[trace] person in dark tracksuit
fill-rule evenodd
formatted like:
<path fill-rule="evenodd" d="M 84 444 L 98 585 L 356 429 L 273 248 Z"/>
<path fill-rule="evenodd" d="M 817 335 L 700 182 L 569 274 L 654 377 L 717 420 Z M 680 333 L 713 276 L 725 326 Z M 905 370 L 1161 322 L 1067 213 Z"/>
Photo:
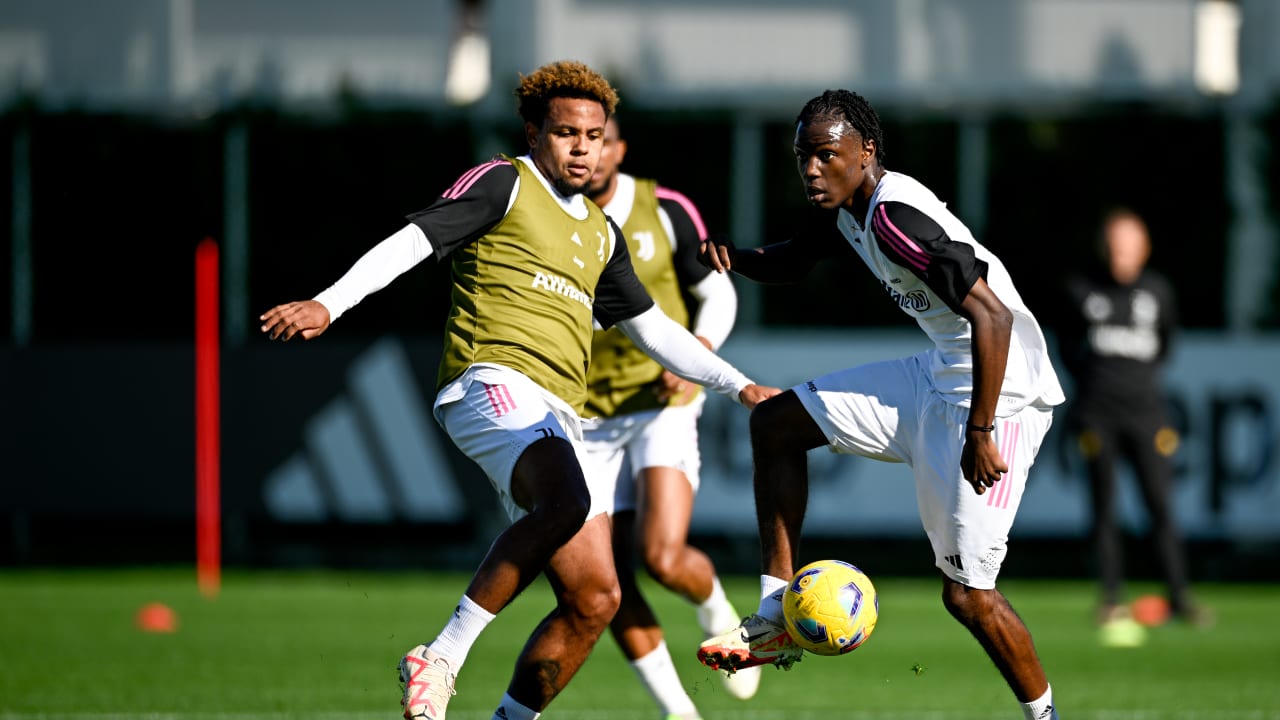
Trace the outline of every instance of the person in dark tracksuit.
<path fill-rule="evenodd" d="M 1096 548 L 1101 595 L 1098 617 L 1104 645 L 1138 645 L 1146 638 L 1143 629 L 1135 623 L 1123 598 L 1124 573 L 1120 530 L 1116 515 L 1116 471 L 1119 460 L 1127 461 L 1133 469 L 1150 522 L 1152 539 L 1160 562 L 1171 615 L 1198 623 L 1206 621 L 1205 611 L 1192 601 L 1182 542 L 1172 507 L 1173 457 L 1180 437 L 1169 421 L 1161 372 L 1177 328 L 1176 297 L 1168 279 L 1146 266 L 1152 248 L 1145 220 L 1128 208 L 1110 210 L 1102 221 L 1099 240 L 1102 263 L 1096 270 L 1075 275 L 1068 282 L 1069 304 L 1061 337 L 1065 364 L 1076 382 L 1076 394 L 1068 415 L 1068 430 L 1073 433 L 1087 465 L 1093 523 L 1092 538 Z"/>

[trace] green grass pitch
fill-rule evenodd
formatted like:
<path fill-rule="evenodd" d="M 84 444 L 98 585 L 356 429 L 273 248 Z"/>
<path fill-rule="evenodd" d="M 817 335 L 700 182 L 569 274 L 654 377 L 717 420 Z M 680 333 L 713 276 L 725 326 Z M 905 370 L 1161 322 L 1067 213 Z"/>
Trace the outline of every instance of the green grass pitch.
<path fill-rule="evenodd" d="M 454 574 L 343 572 L 228 572 L 217 598 L 205 599 L 196 589 L 194 570 L 170 569 L 0 570 L 0 720 L 77 719 L 233 720 L 301 718 L 335 720 L 399 717 L 396 661 L 409 647 L 430 637 L 451 611 L 468 578 Z M 1099 648 L 1091 622 L 1093 585 L 1086 581 L 1008 580 L 1001 586 L 1034 632 L 1063 718 L 1076 720 L 1280 720 L 1280 587 L 1272 585 L 1204 585 L 1198 592 L 1216 610 L 1218 625 L 1207 631 L 1178 626 L 1158 627 L 1140 649 Z M 874 636 L 851 655 L 833 658 L 809 656 L 788 673 L 767 667 L 759 695 L 745 704 L 724 693 L 715 674 L 697 664 L 693 651 L 699 639 L 691 607 L 649 583 L 645 589 L 663 621 L 683 680 L 706 720 L 822 720 L 847 717 L 874 720 L 971 720 L 1022 717 L 1008 690 L 977 644 L 941 608 L 937 581 L 875 577 L 882 613 Z M 545 583 L 539 582 L 502 613 L 481 638 L 459 678 L 449 720 L 488 720 L 529 630 L 551 605 Z M 661 716 L 607 636 L 582 671 L 543 716 L 579 720 L 650 720 Z M 175 633 L 145 633 L 133 626 L 136 610 L 154 600 L 175 609 L 180 623 Z M 753 608 L 757 582 L 752 576 L 726 578 L 729 595 L 744 610 Z"/>

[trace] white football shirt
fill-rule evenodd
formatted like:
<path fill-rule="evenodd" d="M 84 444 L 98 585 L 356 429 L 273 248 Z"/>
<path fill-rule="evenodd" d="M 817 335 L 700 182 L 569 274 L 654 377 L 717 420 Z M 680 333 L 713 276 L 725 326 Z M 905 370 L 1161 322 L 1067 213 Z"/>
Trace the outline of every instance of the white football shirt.
<path fill-rule="evenodd" d="M 996 415 L 1005 417 L 1028 405 L 1051 406 L 1063 403 L 1065 398 L 1039 324 L 1023 301 L 1003 263 L 984 246 L 977 242 L 964 224 L 925 185 L 902 173 L 886 172 L 873 194 L 866 217 L 858 219 L 842 208 L 837 215 L 837 228 L 903 311 L 914 318 L 935 345 L 931 355 L 931 376 L 936 390 L 952 404 L 968 407 L 972 395 L 973 363 L 971 322 L 955 311 L 971 284 L 967 279 L 982 276 L 999 299 L 1013 312 L 1014 320 L 1007 365 Z M 909 227 L 896 220 L 895 215 L 914 219 Z"/>

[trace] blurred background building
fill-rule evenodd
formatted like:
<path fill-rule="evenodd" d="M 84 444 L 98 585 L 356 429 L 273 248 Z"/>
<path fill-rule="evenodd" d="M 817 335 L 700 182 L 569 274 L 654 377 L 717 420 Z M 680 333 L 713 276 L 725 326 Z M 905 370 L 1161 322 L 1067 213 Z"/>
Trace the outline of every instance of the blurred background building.
<path fill-rule="evenodd" d="M 10 0 L 0 4 L 0 344 L 0 562 L 10 564 L 189 560 L 194 495 L 193 276 L 195 243 L 212 237 L 221 251 L 223 557 L 230 563 L 470 564 L 490 539 L 493 501 L 487 483 L 436 427 L 429 414 L 448 270 L 429 262 L 355 308 L 317 344 L 270 345 L 257 335 L 256 316 L 281 300 L 312 296 L 478 160 L 523 148 L 511 93 L 519 75 L 553 59 L 577 58 L 605 72 L 619 88 L 632 149 L 627 170 L 660 177 L 698 202 L 710 226 L 749 246 L 784 235 L 803 202 L 790 151 L 794 116 L 807 98 L 841 86 L 868 96 L 883 116 L 888 166 L 924 179 L 1010 266 L 1030 307 L 1052 327 L 1063 276 L 1088 258 L 1100 209 L 1121 201 L 1146 215 L 1156 245 L 1153 260 L 1177 285 L 1185 332 L 1169 372 L 1182 432 L 1176 508 L 1197 549 L 1200 577 L 1275 575 L 1263 558 L 1280 543 L 1280 230 L 1280 3 L 1268 0 L 832 0 L 784 4 L 759 0 L 617 1 L 605 0 Z M 766 382 L 783 386 L 832 369 L 907 351 L 920 341 L 861 268 L 830 267 L 804 287 L 763 288 L 739 282 L 743 314 L 725 355 Z M 906 473 L 817 453 L 810 530 L 815 536 L 922 542 Z M 707 411 L 703 491 L 693 528 L 753 569 L 754 544 L 732 541 L 753 532 L 744 412 L 725 401 Z M 1085 492 L 1070 453 L 1058 447 L 1043 452 L 1015 532 L 1061 552 L 1061 572 L 1077 572 L 1086 523 Z M 406 539 L 438 526 L 459 542 L 428 554 Z M 1143 521 L 1130 497 L 1122 504 L 1136 528 Z"/>

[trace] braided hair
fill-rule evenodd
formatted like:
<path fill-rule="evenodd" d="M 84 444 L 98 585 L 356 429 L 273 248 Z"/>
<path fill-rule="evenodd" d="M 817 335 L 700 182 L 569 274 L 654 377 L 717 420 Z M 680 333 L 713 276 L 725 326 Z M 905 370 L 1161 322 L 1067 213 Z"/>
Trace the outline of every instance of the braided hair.
<path fill-rule="evenodd" d="M 846 90 L 827 90 L 823 94 L 808 101 L 796 118 L 796 124 L 810 123 L 818 119 L 848 122 L 864 139 L 875 142 L 876 159 L 883 167 L 885 159 L 883 136 L 878 114 L 866 99 L 857 93 Z"/>

